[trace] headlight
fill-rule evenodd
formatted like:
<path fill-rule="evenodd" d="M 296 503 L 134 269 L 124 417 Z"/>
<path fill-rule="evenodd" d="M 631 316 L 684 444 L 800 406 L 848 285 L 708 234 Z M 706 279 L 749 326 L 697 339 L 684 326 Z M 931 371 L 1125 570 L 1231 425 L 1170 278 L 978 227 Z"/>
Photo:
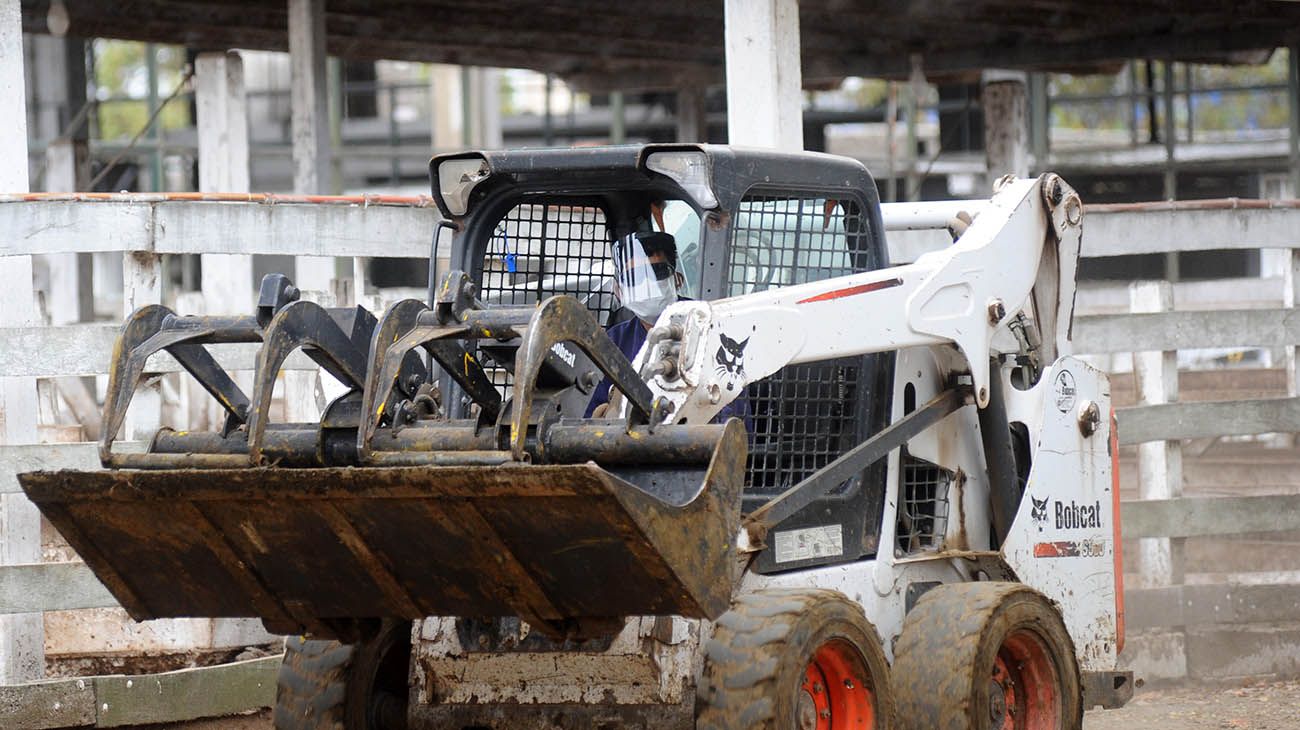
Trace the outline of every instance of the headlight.
<path fill-rule="evenodd" d="M 451 214 L 457 216 L 464 215 L 467 211 L 469 197 L 474 187 L 488 177 L 490 173 L 486 160 L 478 157 L 446 159 L 437 165 L 437 174 L 440 194 L 447 209 Z"/>
<path fill-rule="evenodd" d="M 706 153 L 698 150 L 676 150 L 651 153 L 646 159 L 646 169 L 665 175 L 677 182 L 690 197 L 703 209 L 712 209 L 718 207 L 718 202 L 711 188 Z"/>

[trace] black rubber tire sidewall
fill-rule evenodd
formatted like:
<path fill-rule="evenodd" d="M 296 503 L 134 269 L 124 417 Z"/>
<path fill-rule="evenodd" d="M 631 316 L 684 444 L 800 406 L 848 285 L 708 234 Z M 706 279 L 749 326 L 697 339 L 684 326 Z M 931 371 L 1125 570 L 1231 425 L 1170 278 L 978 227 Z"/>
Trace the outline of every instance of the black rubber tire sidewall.
<path fill-rule="evenodd" d="M 372 730 L 368 715 L 376 687 L 375 677 L 381 663 L 388 661 L 409 666 L 411 631 L 410 622 L 384 621 L 375 637 L 354 644 L 292 636 L 286 639 L 285 654 L 277 679 L 277 698 L 274 713 L 274 727 L 278 730 Z M 391 687 L 403 704 L 409 699 L 404 676 L 400 687 Z M 390 677 L 390 684 L 396 683 L 396 677 Z"/>

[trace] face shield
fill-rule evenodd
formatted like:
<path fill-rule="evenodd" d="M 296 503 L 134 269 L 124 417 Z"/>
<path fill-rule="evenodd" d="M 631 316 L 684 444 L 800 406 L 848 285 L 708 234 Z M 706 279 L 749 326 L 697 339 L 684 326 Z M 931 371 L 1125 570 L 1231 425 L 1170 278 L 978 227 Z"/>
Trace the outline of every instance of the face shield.
<path fill-rule="evenodd" d="M 643 320 L 650 321 L 657 319 L 667 306 L 677 301 L 678 296 L 675 267 L 671 262 L 675 255 L 675 243 L 671 235 L 664 233 L 632 233 L 618 240 L 612 246 L 616 295 L 622 304 Z"/>

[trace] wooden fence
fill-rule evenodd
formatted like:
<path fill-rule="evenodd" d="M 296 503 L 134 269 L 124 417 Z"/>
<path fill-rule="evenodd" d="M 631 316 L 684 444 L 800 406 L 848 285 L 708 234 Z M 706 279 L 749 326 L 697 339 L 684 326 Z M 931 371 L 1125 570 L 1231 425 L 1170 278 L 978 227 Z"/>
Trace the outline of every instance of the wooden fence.
<path fill-rule="evenodd" d="M 1074 333 L 1077 352 L 1086 354 L 1131 353 L 1139 346 L 1154 356 L 1134 355 L 1143 403 L 1119 410 L 1121 444 L 1142 445 L 1142 475 L 1165 480 L 1141 485 L 1145 500 L 1123 503 L 1125 535 L 1154 542 L 1153 559 L 1142 562 L 1141 587 L 1128 590 L 1129 626 L 1162 630 L 1161 643 L 1138 647 L 1138 653 L 1168 650 L 1181 631 L 1184 674 L 1193 648 L 1187 638 L 1210 617 L 1223 624 L 1289 620 L 1300 617 L 1300 585 L 1183 585 L 1176 554 L 1179 540 L 1197 536 L 1300 530 L 1300 494 L 1220 498 L 1181 496 L 1177 468 L 1179 440 L 1300 431 L 1300 402 L 1295 389 L 1294 347 L 1300 343 L 1300 313 L 1295 309 L 1300 231 L 1300 203 L 1270 204 L 1257 201 L 1216 201 L 1199 203 L 1088 207 L 1083 252 L 1088 257 L 1221 249 L 1264 248 L 1290 250 L 1288 276 L 1251 308 L 1214 308 L 1214 302 L 1200 301 L 1201 311 L 1169 308 L 1167 285 L 1140 285 L 1129 296 L 1134 307 L 1167 311 L 1089 314 L 1089 293 L 1082 292 Z M 36 196 L 0 199 L 0 229 L 11 232 L 0 243 L 0 256 L 105 251 L 122 252 L 129 308 L 131 282 L 155 282 L 136 302 L 157 301 L 163 253 L 298 254 L 345 257 L 427 257 L 437 212 L 418 201 L 363 199 L 296 200 L 250 196 L 243 202 L 130 195 L 97 202 Z M 1289 358 L 1289 396 L 1245 401 L 1178 403 L 1170 367 L 1179 349 L 1246 347 L 1284 348 Z M 117 328 L 113 325 L 79 324 L 60 327 L 0 327 L 0 376 L 46 378 L 105 373 Z M 111 596 L 81 563 L 0 564 L 0 615 L 116 605 Z M 0 497 L 21 498 L 14 474 L 31 469 L 98 468 L 93 443 L 44 444 L 0 446 Z M 0 726 L 29 727 L 4 714 L 9 706 L 30 706 L 56 696 L 91 707 L 105 704 L 97 698 L 127 680 L 96 678 L 94 703 L 85 705 L 86 680 L 0 687 Z M 266 705 L 269 660 L 236 674 L 247 699 L 243 704 L 218 689 L 233 686 L 229 667 L 194 670 L 184 678 L 185 686 L 223 697 L 222 712 Z M 890 234 L 897 261 L 938 242 L 919 231 Z M 235 369 L 252 368 L 253 349 L 225 348 L 223 365 Z M 185 719 L 163 708 L 146 718 L 150 723 Z M 84 714 L 82 724 L 121 724 L 115 717 Z M 162 373 L 179 370 L 167 357 L 154 360 Z M 288 369 L 315 367 L 303 358 L 289 360 Z M 1162 666 L 1156 673 L 1177 677 L 1177 667 Z M 142 443 L 125 441 L 119 447 L 142 449 Z M 1257 290 L 1261 279 L 1240 280 Z M 250 670 L 261 679 L 248 684 Z"/>

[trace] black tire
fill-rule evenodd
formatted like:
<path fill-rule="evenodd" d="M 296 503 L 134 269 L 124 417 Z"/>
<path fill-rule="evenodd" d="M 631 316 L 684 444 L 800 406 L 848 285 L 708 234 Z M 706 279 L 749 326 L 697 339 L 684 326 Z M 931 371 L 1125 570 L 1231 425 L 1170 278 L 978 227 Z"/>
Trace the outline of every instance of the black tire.
<path fill-rule="evenodd" d="M 376 636 L 355 644 L 291 636 L 286 641 L 284 660 L 278 673 L 274 726 L 277 730 L 405 730 L 408 699 L 408 675 L 411 652 L 411 623 L 385 620 Z"/>
<path fill-rule="evenodd" d="M 1082 725 L 1082 692 L 1074 646 L 1058 611 L 1043 595 L 1019 583 L 977 582 L 937 586 L 922 596 L 905 621 L 896 649 L 892 675 L 901 728 L 921 730 L 990 730 L 1048 727 L 1058 730 L 1075 730 Z"/>
<path fill-rule="evenodd" d="M 894 708 L 887 663 L 876 630 L 865 618 L 862 608 L 837 591 L 811 589 L 759 590 L 737 597 L 730 610 L 716 621 L 712 638 L 707 644 L 703 672 L 697 687 L 696 726 L 700 730 L 787 730 L 804 727 L 810 711 L 815 725 L 818 705 L 829 714 L 833 728 L 892 728 Z M 824 671 L 823 653 L 830 652 L 832 662 L 843 662 L 846 672 Z"/>

